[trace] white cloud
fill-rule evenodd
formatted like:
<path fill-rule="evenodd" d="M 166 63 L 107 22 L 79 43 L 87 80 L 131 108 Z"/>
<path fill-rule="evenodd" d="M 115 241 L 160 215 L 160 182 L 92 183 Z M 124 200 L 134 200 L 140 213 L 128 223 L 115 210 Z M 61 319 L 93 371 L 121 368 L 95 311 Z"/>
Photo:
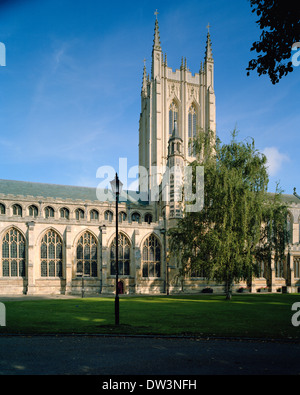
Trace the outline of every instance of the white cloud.
<path fill-rule="evenodd" d="M 263 152 L 263 153 L 267 158 L 267 165 L 269 173 L 270 176 L 274 176 L 279 172 L 281 168 L 283 163 L 289 161 L 289 157 L 287 155 L 280 153 L 278 149 L 275 147 L 266 147 Z"/>

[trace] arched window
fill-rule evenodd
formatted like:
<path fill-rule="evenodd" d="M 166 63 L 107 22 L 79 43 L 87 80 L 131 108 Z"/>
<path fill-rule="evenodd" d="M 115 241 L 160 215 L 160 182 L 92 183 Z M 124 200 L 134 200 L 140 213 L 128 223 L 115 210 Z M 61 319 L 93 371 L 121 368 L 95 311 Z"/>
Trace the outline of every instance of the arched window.
<path fill-rule="evenodd" d="M 4 204 L 0 203 L 0 215 L 5 215 L 6 213 L 6 208 Z"/>
<path fill-rule="evenodd" d="M 278 278 L 282 278 L 284 275 L 284 262 L 280 260 L 279 259 L 276 263 L 275 261 L 275 277 Z"/>
<path fill-rule="evenodd" d="M 70 213 L 68 208 L 61 208 L 60 211 L 60 218 L 67 219 L 69 219 L 69 213 Z"/>
<path fill-rule="evenodd" d="M 16 204 L 15 203 L 12 207 L 12 210 L 13 216 L 22 216 L 22 207 L 20 205 Z"/>
<path fill-rule="evenodd" d="M 49 207 L 46 207 L 44 211 L 45 211 L 45 218 L 54 218 L 54 209 L 52 207 L 48 206 Z"/>
<path fill-rule="evenodd" d="M 111 211 L 107 210 L 104 215 L 105 220 L 111 222 L 112 222 L 113 218 L 113 213 Z"/>
<path fill-rule="evenodd" d="M 288 240 L 289 243 L 293 243 L 293 218 L 291 214 L 289 213 L 288 212 L 287 221 L 287 228 L 288 236 L 287 234 Z"/>
<path fill-rule="evenodd" d="M 139 224 L 141 216 L 140 215 L 138 212 L 134 212 L 131 216 L 132 222 L 138 222 Z"/>
<path fill-rule="evenodd" d="M 94 209 L 90 211 L 90 220 L 98 220 L 99 218 L 99 214 L 97 210 Z"/>
<path fill-rule="evenodd" d="M 130 243 L 128 239 L 124 234 L 120 233 L 119 232 L 118 239 L 118 274 L 121 275 L 129 275 L 130 273 Z M 111 275 L 116 275 L 116 239 L 115 237 L 112 243 L 111 242 L 110 255 Z"/>
<path fill-rule="evenodd" d="M 30 217 L 32 217 L 36 218 L 38 215 L 38 209 L 35 205 L 31 205 L 30 207 L 29 205 L 28 212 Z"/>
<path fill-rule="evenodd" d="M 11 229 L 7 231 L 2 240 L 2 273 L 3 277 L 25 277 L 25 262 L 26 258 L 25 244 L 25 240 L 22 234 L 15 228 L 11 228 Z"/>
<path fill-rule="evenodd" d="M 84 211 L 81 209 L 79 208 L 75 210 L 75 214 L 76 220 L 84 219 Z"/>
<path fill-rule="evenodd" d="M 298 256 L 299 257 L 294 257 L 293 261 L 294 267 L 294 277 L 296 278 L 300 278 L 300 257 Z"/>
<path fill-rule="evenodd" d="M 195 148 L 193 147 L 194 143 L 194 139 L 196 138 L 197 119 L 196 110 L 194 106 L 191 106 L 189 110 L 188 117 L 188 152 L 189 156 L 195 156 L 196 152 L 195 153 Z"/>
<path fill-rule="evenodd" d="M 77 244 L 76 253 L 76 276 L 81 277 L 83 275 L 86 277 L 97 277 L 97 241 L 95 237 L 91 233 L 87 231 L 80 237 Z"/>
<path fill-rule="evenodd" d="M 174 101 L 173 101 L 170 106 L 169 111 L 169 135 L 171 136 L 173 132 L 174 128 L 174 122 L 175 120 L 178 121 L 178 109 Z"/>
<path fill-rule="evenodd" d="M 144 218 L 145 222 L 147 222 L 148 224 L 152 223 L 152 214 L 147 213 L 145 216 L 145 220 Z"/>
<path fill-rule="evenodd" d="M 157 237 L 153 233 L 145 241 L 143 246 L 142 255 L 142 277 L 161 277 L 161 248 L 160 243 Z"/>
<path fill-rule="evenodd" d="M 127 214 L 124 212 L 120 212 L 119 215 L 119 222 L 121 223 L 127 219 Z"/>
<path fill-rule="evenodd" d="M 41 243 L 41 277 L 62 277 L 62 263 L 63 245 L 61 237 L 53 230 L 49 230 L 43 237 Z"/>

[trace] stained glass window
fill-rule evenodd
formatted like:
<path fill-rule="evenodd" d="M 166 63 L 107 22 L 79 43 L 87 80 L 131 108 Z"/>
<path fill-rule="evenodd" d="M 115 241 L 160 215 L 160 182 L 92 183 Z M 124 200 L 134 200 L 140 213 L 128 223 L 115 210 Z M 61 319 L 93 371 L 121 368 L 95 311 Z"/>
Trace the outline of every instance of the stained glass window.
<path fill-rule="evenodd" d="M 142 277 L 161 277 L 161 248 L 160 243 L 157 237 L 153 234 L 148 237 L 144 243 L 143 247 L 142 256 Z"/>
<path fill-rule="evenodd" d="M 3 277 L 25 277 L 25 265 L 26 255 L 25 244 L 25 240 L 22 234 L 15 228 L 11 228 L 4 236 L 2 240 L 2 273 Z"/>
<path fill-rule="evenodd" d="M 53 230 L 49 230 L 44 236 L 41 242 L 41 247 L 40 252 L 41 256 L 41 277 L 62 277 L 62 238 Z"/>
<path fill-rule="evenodd" d="M 296 278 L 300 278 L 300 257 L 298 256 L 299 257 L 295 257 L 293 258 L 294 270 L 294 277 Z"/>
<path fill-rule="evenodd" d="M 84 274 L 84 276 L 89 277 L 97 277 L 97 260 L 98 262 L 97 255 L 98 248 L 97 245 L 97 241 L 95 237 L 89 232 L 85 232 L 79 239 L 77 244 L 76 253 L 76 275 L 80 277 Z"/>
<path fill-rule="evenodd" d="M 171 136 L 173 132 L 174 128 L 174 123 L 175 119 L 177 122 L 178 118 L 178 109 L 174 101 L 173 101 L 170 106 L 169 111 L 169 135 Z"/>
<path fill-rule="evenodd" d="M 119 232 L 118 239 L 118 274 L 121 275 L 129 275 L 130 273 L 130 242 L 128 238 L 123 234 Z M 116 239 L 115 237 L 111 245 L 110 252 L 111 274 L 112 275 L 116 275 Z"/>
<path fill-rule="evenodd" d="M 189 156 L 195 156 L 195 148 L 193 147 L 194 141 L 195 137 L 196 139 L 197 118 L 196 111 L 194 106 L 191 106 L 189 110 L 188 117 L 188 152 Z"/>

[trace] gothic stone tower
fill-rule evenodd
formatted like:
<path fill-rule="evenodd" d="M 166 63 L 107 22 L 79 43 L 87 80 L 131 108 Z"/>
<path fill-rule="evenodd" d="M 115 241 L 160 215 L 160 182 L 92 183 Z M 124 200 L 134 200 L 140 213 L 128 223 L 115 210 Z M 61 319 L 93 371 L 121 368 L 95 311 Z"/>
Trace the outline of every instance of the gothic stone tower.
<path fill-rule="evenodd" d="M 195 159 L 194 153 L 190 143 L 199 130 L 211 130 L 216 133 L 216 113 L 214 83 L 214 62 L 212 54 L 210 34 L 208 30 L 204 62 L 201 66 L 199 72 L 193 75 L 187 68 L 186 59 L 182 60 L 180 69 L 172 70 L 167 64 L 167 54 L 163 56 L 160 39 L 158 22 L 156 14 L 152 54 L 151 77 L 147 73 L 146 66 L 144 65 L 141 95 L 141 111 L 139 125 L 139 165 L 147 170 L 148 178 L 146 182 L 148 190 L 153 191 L 161 183 L 165 168 L 168 164 L 168 153 L 169 141 L 173 133 L 175 120 L 177 121 L 178 135 L 182 141 L 182 155 L 185 165 Z M 139 181 L 143 182 L 142 174 Z"/>

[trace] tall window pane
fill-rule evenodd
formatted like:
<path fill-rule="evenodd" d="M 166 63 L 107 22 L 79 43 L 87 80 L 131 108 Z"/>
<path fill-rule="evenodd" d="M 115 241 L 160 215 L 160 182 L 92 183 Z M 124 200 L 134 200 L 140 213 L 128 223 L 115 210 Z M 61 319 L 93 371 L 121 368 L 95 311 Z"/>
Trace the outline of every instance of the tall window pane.
<path fill-rule="evenodd" d="M 79 220 L 84 219 L 84 211 L 81 209 L 77 209 L 76 208 L 75 213 L 76 220 Z"/>
<path fill-rule="evenodd" d="M 2 240 L 2 277 L 25 277 L 25 258 L 26 260 L 25 240 L 22 234 L 16 229 L 12 228 L 5 234 Z"/>
<path fill-rule="evenodd" d="M 85 232 L 79 239 L 77 244 L 76 253 L 76 276 L 82 276 L 83 274 L 87 277 L 97 277 L 97 250 L 98 252 L 97 242 L 96 238 L 89 232 Z"/>
<path fill-rule="evenodd" d="M 20 205 L 16 204 L 12 206 L 12 211 L 14 216 L 22 216 L 22 207 Z"/>
<path fill-rule="evenodd" d="M 54 209 L 51 207 L 46 207 L 45 210 L 45 218 L 54 218 Z"/>
<path fill-rule="evenodd" d="M 196 110 L 194 106 L 191 106 L 189 110 L 188 117 L 188 152 L 189 156 L 195 156 L 196 152 L 195 153 L 195 148 L 193 147 L 194 143 L 194 139 L 196 138 L 197 132 L 196 134 L 197 121 Z"/>
<path fill-rule="evenodd" d="M 144 243 L 142 253 L 142 277 L 161 277 L 161 248 L 160 243 L 157 237 L 153 234 L 148 237 Z"/>
<path fill-rule="evenodd" d="M 118 239 L 118 270 L 120 275 L 129 275 L 130 273 L 130 244 L 129 240 L 124 234 L 120 233 L 119 232 Z M 111 271 L 111 275 L 116 275 L 116 238 L 114 238 L 113 242 L 112 242 L 110 251 Z"/>
<path fill-rule="evenodd" d="M 173 132 L 174 128 L 174 123 L 175 119 L 177 122 L 178 118 L 178 108 L 176 106 L 175 102 L 172 102 L 169 109 L 169 135 L 171 136 Z"/>
<path fill-rule="evenodd" d="M 30 206 L 28 210 L 29 212 L 29 216 L 32 217 L 36 218 L 38 215 L 38 208 L 36 206 L 32 205 L 33 206 Z"/>
<path fill-rule="evenodd" d="M 62 238 L 53 230 L 49 230 L 44 236 L 41 242 L 40 250 L 41 266 L 41 277 L 62 277 Z"/>

